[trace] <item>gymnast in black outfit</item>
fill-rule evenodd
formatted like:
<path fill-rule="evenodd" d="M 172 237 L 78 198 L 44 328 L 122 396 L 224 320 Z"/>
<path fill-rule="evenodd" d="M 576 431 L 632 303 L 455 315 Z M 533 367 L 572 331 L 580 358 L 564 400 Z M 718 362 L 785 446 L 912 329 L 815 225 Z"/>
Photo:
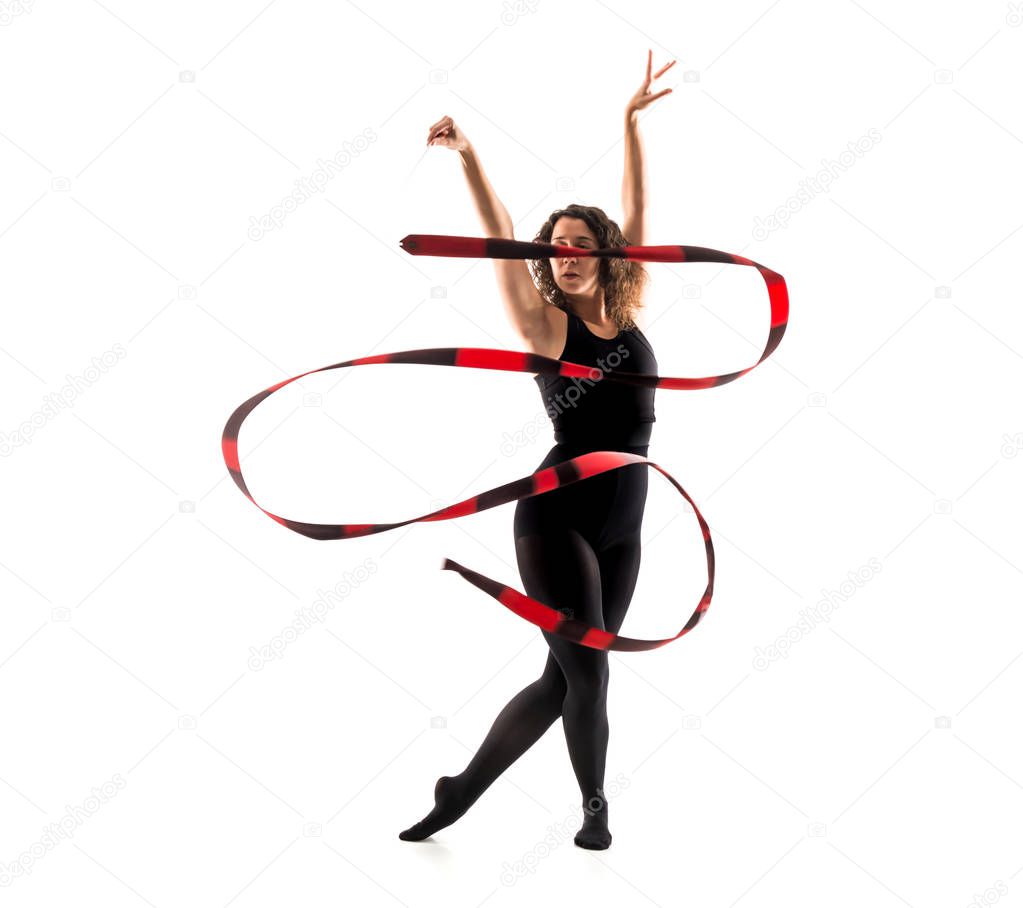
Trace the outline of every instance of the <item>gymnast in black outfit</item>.
<path fill-rule="evenodd" d="M 648 467 L 635 463 L 517 503 L 514 516 L 516 555 L 525 593 L 588 624 L 618 633 L 636 586 L 641 557 L 640 533 L 648 488 Z M 425 818 L 400 834 L 401 839 L 419 841 L 459 819 L 500 774 L 562 717 L 571 762 L 582 794 L 584 821 L 574 840 L 579 847 L 604 850 L 612 842 L 603 787 L 609 730 L 606 710 L 609 654 L 542 631 L 551 649 L 543 673 L 505 705 L 474 757 L 460 775 L 440 777 L 435 787 L 435 807 Z M 505 308 L 530 352 L 598 368 L 602 372 L 659 373 L 653 349 L 637 323 L 646 274 L 640 262 L 622 259 L 563 257 L 533 260 L 493 260 Z M 594 450 L 619 450 L 646 456 L 654 418 L 654 389 L 600 380 L 535 375 L 555 432 L 555 443 L 537 470 Z M 649 56 L 646 81 L 626 107 L 624 231 L 599 208 L 573 204 L 552 213 L 534 241 L 590 248 L 643 244 L 643 167 L 636 112 L 671 90 L 649 94 L 651 77 Z M 512 221 L 487 180 L 472 145 L 449 116 L 431 126 L 427 142 L 458 150 L 487 236 L 514 238 Z"/>

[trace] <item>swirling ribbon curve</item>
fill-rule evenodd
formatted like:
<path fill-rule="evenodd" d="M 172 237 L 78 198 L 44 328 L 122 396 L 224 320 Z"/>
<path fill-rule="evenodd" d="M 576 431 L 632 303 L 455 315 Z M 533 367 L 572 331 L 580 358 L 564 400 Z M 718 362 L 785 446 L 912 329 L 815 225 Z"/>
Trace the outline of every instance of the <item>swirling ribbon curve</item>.
<path fill-rule="evenodd" d="M 428 514 L 395 523 L 371 524 L 324 524 L 303 522 L 279 516 L 261 507 L 250 493 L 241 471 L 238 442 L 241 425 L 252 410 L 273 393 L 307 375 L 337 369 L 376 364 L 416 364 L 557 375 L 570 378 L 590 377 L 593 367 L 531 353 L 485 348 L 459 347 L 402 351 L 358 358 L 304 372 L 265 389 L 238 406 L 227 421 L 222 436 L 222 452 L 226 466 L 236 485 L 257 507 L 282 526 L 313 539 L 347 539 L 383 532 L 413 523 L 453 519 L 535 495 L 540 495 L 604 472 L 643 462 L 662 474 L 692 506 L 704 537 L 709 581 L 694 611 L 677 635 L 659 639 L 643 639 L 614 634 L 565 615 L 561 611 L 446 558 L 441 570 L 452 570 L 523 619 L 553 634 L 599 650 L 642 651 L 660 647 L 692 631 L 710 606 L 714 582 L 714 553 L 709 527 L 688 493 L 664 468 L 644 457 L 621 451 L 590 451 Z M 765 282 L 770 304 L 770 328 L 763 352 L 754 364 L 737 372 L 699 378 L 665 377 L 639 373 L 607 372 L 601 379 L 648 387 L 678 390 L 714 387 L 736 380 L 767 359 L 780 343 L 788 322 L 788 292 L 783 276 L 747 258 L 704 247 L 679 245 L 610 247 L 594 249 L 508 239 L 421 234 L 409 234 L 399 244 L 411 255 L 539 260 L 560 257 L 603 257 L 667 263 L 714 262 L 755 267 Z"/>

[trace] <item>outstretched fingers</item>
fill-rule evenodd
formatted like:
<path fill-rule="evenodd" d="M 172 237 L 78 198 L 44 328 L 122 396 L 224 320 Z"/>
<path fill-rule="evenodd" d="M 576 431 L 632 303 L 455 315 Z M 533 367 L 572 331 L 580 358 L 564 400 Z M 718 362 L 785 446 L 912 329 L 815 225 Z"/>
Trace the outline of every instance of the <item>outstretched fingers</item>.
<path fill-rule="evenodd" d="M 676 60 L 672 60 L 658 71 L 653 78 L 658 78 L 665 72 L 673 66 L 674 66 L 677 61 Z"/>

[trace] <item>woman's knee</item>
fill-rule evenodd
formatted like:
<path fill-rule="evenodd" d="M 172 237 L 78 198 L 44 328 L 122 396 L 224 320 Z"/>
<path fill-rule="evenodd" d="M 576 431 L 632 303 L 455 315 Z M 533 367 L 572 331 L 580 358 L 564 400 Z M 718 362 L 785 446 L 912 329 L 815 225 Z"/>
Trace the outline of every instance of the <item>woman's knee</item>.
<path fill-rule="evenodd" d="M 594 651 L 595 658 L 585 660 L 585 663 L 579 666 L 565 675 L 567 693 L 588 700 L 595 700 L 606 697 L 609 678 L 609 667 L 606 653 Z"/>

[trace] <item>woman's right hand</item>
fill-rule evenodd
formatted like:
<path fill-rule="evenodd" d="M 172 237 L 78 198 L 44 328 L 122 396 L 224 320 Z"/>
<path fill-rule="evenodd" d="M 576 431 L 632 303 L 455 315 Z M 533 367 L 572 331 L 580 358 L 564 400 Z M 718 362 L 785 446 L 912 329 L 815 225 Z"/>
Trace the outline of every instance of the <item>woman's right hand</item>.
<path fill-rule="evenodd" d="M 443 146 L 458 151 L 463 151 L 469 147 L 469 142 L 450 116 L 446 116 L 430 127 L 426 144 Z"/>

